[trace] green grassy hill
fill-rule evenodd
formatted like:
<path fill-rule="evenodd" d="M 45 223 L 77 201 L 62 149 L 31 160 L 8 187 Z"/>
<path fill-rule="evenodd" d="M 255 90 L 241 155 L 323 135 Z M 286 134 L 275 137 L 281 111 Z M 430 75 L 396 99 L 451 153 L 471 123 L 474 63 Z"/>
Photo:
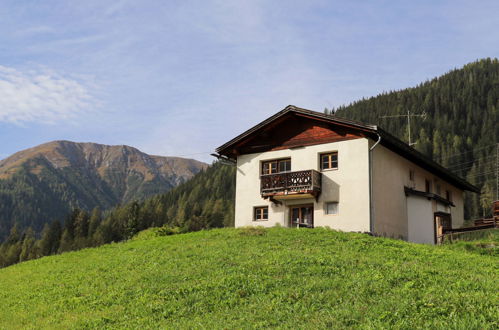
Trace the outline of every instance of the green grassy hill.
<path fill-rule="evenodd" d="M 341 233 L 325 229 L 303 230 L 276 228 L 266 229 L 221 229 L 155 238 L 152 230 L 140 234 L 135 240 L 43 258 L 0 269 L 0 328 L 92 328 L 96 327 L 123 328 L 245 328 L 262 327 L 315 328 L 319 327 L 434 328 L 486 329 L 499 327 L 498 264 L 497 254 L 484 255 L 447 246 L 435 247 L 419 245 L 361 234 Z"/>

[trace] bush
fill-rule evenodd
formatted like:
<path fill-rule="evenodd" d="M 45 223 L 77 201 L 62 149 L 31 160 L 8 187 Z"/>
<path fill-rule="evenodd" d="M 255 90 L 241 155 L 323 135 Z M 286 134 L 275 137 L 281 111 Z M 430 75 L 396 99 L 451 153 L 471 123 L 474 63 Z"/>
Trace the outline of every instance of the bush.
<path fill-rule="evenodd" d="M 166 226 L 165 224 L 165 226 L 158 228 L 156 232 L 157 236 L 166 236 L 178 234 L 186 232 L 185 231 L 178 227 L 174 227 Z"/>
<path fill-rule="evenodd" d="M 266 235 L 266 230 L 264 227 L 260 226 L 255 227 L 253 226 L 247 226 L 249 227 L 244 227 L 239 230 L 239 234 L 245 236 L 262 236 Z"/>

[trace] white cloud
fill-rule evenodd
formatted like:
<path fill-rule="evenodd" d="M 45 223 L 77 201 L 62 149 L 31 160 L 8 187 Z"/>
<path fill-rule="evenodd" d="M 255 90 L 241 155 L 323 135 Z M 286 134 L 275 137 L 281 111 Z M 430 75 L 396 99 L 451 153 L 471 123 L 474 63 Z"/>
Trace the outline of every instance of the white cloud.
<path fill-rule="evenodd" d="M 53 123 L 74 118 L 77 114 L 88 111 L 97 106 L 97 102 L 92 95 L 90 85 L 86 82 L 63 76 L 55 71 L 43 68 L 23 71 L 8 67 L 0 66 L 0 122 L 17 123 L 33 122 L 44 123 Z"/>

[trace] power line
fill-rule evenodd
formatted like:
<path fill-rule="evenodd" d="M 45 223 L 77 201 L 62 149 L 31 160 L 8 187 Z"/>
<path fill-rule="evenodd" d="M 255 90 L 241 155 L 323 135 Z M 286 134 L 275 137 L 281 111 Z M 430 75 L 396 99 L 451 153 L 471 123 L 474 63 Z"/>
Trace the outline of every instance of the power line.
<path fill-rule="evenodd" d="M 478 162 L 481 160 L 486 159 L 496 158 L 496 155 L 492 155 L 494 156 L 491 156 L 480 158 L 475 159 L 460 163 L 456 163 L 448 166 L 448 168 L 450 168 L 458 166 L 464 164 L 466 164 Z"/>
<path fill-rule="evenodd" d="M 463 165 L 465 166 L 460 166 L 452 168 L 446 168 L 452 171 L 470 170 L 476 165 L 474 162 L 473 164 Z M 490 160 L 487 162 L 483 162 L 479 164 L 479 167 L 495 167 L 495 160 Z"/>
<path fill-rule="evenodd" d="M 201 152 L 189 154 L 179 155 L 169 156 L 172 157 L 184 157 L 198 155 L 204 154 L 208 154 L 212 153 L 212 151 L 209 151 L 205 152 Z"/>
<path fill-rule="evenodd" d="M 483 176 L 493 174 L 494 174 L 497 172 L 494 170 L 491 171 L 478 173 L 476 174 L 467 176 L 467 178 L 471 178 Z"/>
<path fill-rule="evenodd" d="M 447 167 L 447 169 L 452 171 L 471 170 L 474 166 L 479 169 L 490 167 L 490 168 L 494 167 L 495 169 L 495 160 L 494 160 L 490 159 L 492 160 L 478 164 L 471 164 L 454 167 Z M 477 166 L 474 165 L 479 165 Z"/>
<path fill-rule="evenodd" d="M 482 147 L 478 148 L 474 148 L 471 150 L 460 153 L 455 154 L 440 158 L 441 160 L 446 159 L 452 158 L 457 156 L 472 152 L 479 150 L 483 150 L 484 149 L 492 147 L 490 146 L 494 146 L 497 144 L 492 144 Z"/>

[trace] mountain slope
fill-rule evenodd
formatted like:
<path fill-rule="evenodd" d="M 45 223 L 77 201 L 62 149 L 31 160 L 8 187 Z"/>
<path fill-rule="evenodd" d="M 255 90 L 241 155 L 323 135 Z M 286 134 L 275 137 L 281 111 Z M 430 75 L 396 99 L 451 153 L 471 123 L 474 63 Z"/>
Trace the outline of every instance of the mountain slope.
<path fill-rule="evenodd" d="M 170 157 L 151 156 L 129 146 L 110 146 L 91 143 L 77 143 L 66 141 L 55 141 L 19 152 L 0 162 L 0 238 L 5 237 L 13 225 L 17 223 L 22 228 L 30 226 L 37 231 L 41 230 L 43 224 L 56 218 L 62 219 L 74 208 L 90 210 L 96 207 L 107 209 L 117 205 L 146 198 L 152 195 L 165 192 L 187 180 L 208 165 L 195 160 Z"/>
<path fill-rule="evenodd" d="M 336 109 L 335 116 L 377 124 L 403 140 L 408 141 L 407 117 L 393 118 L 381 118 L 387 115 L 393 116 L 406 114 L 408 110 L 413 114 L 427 113 L 426 120 L 415 116 L 411 120 L 411 140 L 416 142 L 415 148 L 431 157 L 481 189 L 482 193 L 481 199 L 478 194 L 467 194 L 465 202 L 465 218 L 472 218 L 490 215 L 492 200 L 496 198 L 495 174 L 496 151 L 499 134 L 499 59 L 484 59 L 466 65 L 462 68 L 451 71 L 439 77 L 423 83 L 416 87 L 384 93 L 377 96 L 361 100 Z"/>
<path fill-rule="evenodd" d="M 488 329 L 497 328 L 498 303 L 496 294 L 499 289 L 496 277 L 497 257 L 454 250 L 448 246 L 434 247 L 352 233 L 344 233 L 318 228 L 313 230 L 244 228 L 240 229 L 221 229 L 163 237 L 148 238 L 141 233 L 142 239 L 43 258 L 0 269 L 0 328 L 248 328 L 431 328 Z"/>

